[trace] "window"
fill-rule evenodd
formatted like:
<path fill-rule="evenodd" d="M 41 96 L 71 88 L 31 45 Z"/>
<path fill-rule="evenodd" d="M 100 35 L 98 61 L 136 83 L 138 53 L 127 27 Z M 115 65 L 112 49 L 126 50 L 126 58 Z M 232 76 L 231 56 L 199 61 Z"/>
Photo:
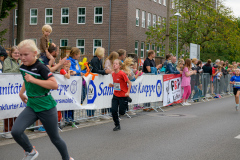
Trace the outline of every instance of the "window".
<path fill-rule="evenodd" d="M 148 13 L 148 27 L 152 26 L 151 25 L 151 13 Z"/>
<path fill-rule="evenodd" d="M 34 41 L 37 46 L 37 39 L 35 38 L 29 38 Z"/>
<path fill-rule="evenodd" d="M 163 0 L 163 5 L 166 6 L 166 0 Z"/>
<path fill-rule="evenodd" d="M 144 11 L 142 11 L 142 28 L 145 28 L 145 16 L 146 12 Z"/>
<path fill-rule="evenodd" d="M 52 24 L 53 22 L 53 9 L 51 8 L 46 8 L 45 11 L 45 24 Z"/>
<path fill-rule="evenodd" d="M 155 50 L 155 44 L 152 44 L 152 50 Z"/>
<path fill-rule="evenodd" d="M 86 22 L 86 8 L 78 8 L 78 16 L 77 23 L 80 24 L 85 24 Z"/>
<path fill-rule="evenodd" d="M 136 26 L 139 26 L 139 18 L 140 10 L 138 9 L 136 9 Z"/>
<path fill-rule="evenodd" d="M 157 56 L 160 56 L 160 47 L 158 45 L 157 50 Z"/>
<path fill-rule="evenodd" d="M 151 44 L 147 43 L 146 50 L 146 57 L 148 57 L 148 52 L 150 49 L 150 45 Z"/>
<path fill-rule="evenodd" d="M 162 0 L 159 0 L 159 4 L 162 4 Z"/>
<path fill-rule="evenodd" d="M 83 54 L 85 53 L 85 40 L 83 39 L 77 39 L 76 46 L 76 47 L 80 49 L 82 55 Z"/>
<path fill-rule="evenodd" d="M 141 58 L 144 57 L 144 44 L 145 46 L 144 42 L 141 42 Z"/>
<path fill-rule="evenodd" d="M 138 56 L 138 41 L 135 41 L 135 52 Z"/>
<path fill-rule="evenodd" d="M 153 26 L 156 27 L 156 15 L 153 15 Z"/>
<path fill-rule="evenodd" d="M 68 39 L 60 39 L 60 47 L 63 47 L 68 46 Z"/>
<path fill-rule="evenodd" d="M 61 8 L 61 24 L 69 24 L 69 8 Z"/>
<path fill-rule="evenodd" d="M 95 7 L 94 10 L 94 24 L 102 24 L 103 22 L 103 7 Z"/>
<path fill-rule="evenodd" d="M 158 16 L 158 20 L 157 24 L 160 26 L 161 25 L 162 17 L 160 16 Z"/>
<path fill-rule="evenodd" d="M 37 25 L 37 19 L 38 13 L 37 9 L 30 9 L 30 25 Z"/>
<path fill-rule="evenodd" d="M 94 39 L 93 42 L 93 53 L 94 55 L 95 51 L 98 47 L 102 47 L 102 39 Z"/>
<path fill-rule="evenodd" d="M 15 25 L 17 25 L 18 12 L 18 9 L 15 9 Z"/>

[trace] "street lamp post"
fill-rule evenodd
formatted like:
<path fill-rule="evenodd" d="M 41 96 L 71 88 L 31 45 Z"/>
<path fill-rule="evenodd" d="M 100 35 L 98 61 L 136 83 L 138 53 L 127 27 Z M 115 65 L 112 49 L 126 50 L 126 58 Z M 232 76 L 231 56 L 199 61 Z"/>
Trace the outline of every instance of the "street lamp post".
<path fill-rule="evenodd" d="M 179 17 L 181 17 L 181 15 L 178 11 L 177 13 L 173 15 L 177 16 L 177 40 L 176 53 L 176 58 L 178 62 L 178 34 L 179 28 L 178 30 L 179 26 Z"/>

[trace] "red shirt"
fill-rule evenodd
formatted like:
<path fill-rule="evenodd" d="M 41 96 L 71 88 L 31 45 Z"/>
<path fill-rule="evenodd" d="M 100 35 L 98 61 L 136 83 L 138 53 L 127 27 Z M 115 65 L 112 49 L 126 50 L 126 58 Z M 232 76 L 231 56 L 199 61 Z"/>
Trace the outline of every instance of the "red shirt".
<path fill-rule="evenodd" d="M 60 72 L 60 74 L 64 75 L 68 73 L 63 69 L 61 69 Z"/>
<path fill-rule="evenodd" d="M 127 81 L 129 80 L 126 74 L 125 72 L 124 74 L 124 72 L 120 70 L 118 73 L 113 72 L 112 74 L 114 86 L 118 86 L 118 87 L 114 87 L 114 95 L 118 97 L 126 97 L 125 95 L 128 91 Z M 116 88 L 120 89 L 118 90 L 116 90 Z M 117 88 L 119 87 L 120 85 L 120 88 Z"/>
<path fill-rule="evenodd" d="M 213 76 L 216 72 L 215 68 L 216 69 L 217 68 L 212 67 L 212 82 L 213 80 Z"/>

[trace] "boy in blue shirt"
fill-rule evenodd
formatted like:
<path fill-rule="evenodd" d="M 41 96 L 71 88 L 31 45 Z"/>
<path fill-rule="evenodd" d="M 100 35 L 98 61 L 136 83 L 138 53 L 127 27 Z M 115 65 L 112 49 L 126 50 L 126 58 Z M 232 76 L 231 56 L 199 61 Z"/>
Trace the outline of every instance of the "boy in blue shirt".
<path fill-rule="evenodd" d="M 233 92 L 235 96 L 236 108 L 237 111 L 239 108 L 239 102 L 240 88 L 240 69 L 236 69 L 235 72 L 235 76 L 233 76 L 230 80 L 230 84 L 233 84 Z"/>

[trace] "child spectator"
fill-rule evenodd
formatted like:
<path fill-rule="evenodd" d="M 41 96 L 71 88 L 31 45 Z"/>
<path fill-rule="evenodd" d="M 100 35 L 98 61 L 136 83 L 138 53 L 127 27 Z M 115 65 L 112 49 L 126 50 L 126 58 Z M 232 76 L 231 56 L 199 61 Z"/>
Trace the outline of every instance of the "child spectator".
<path fill-rule="evenodd" d="M 138 73 L 138 76 L 141 76 L 143 74 L 142 69 L 138 70 L 137 67 L 137 62 L 134 62 L 134 63 L 133 67 L 132 65 L 133 71 L 135 74 L 136 76 Z M 139 73 L 139 72 L 140 72 L 141 73 Z"/>
<path fill-rule="evenodd" d="M 123 68 L 126 70 L 123 70 L 127 75 L 130 81 L 135 81 L 137 78 L 142 72 L 143 71 L 140 71 L 135 75 L 134 71 L 132 67 L 134 63 L 133 60 L 134 62 L 133 58 L 129 57 L 127 57 L 124 61 L 124 65 L 127 66 Z"/>
<path fill-rule="evenodd" d="M 49 44 L 49 35 L 50 35 L 52 31 L 52 27 L 51 26 L 46 24 L 46 25 L 43 26 L 42 29 L 43 36 L 42 37 L 40 40 L 40 44 L 41 56 L 45 55 L 46 57 L 47 55 L 48 60 L 49 58 L 51 62 L 48 62 L 51 64 L 54 59 L 52 55 L 48 52 Z"/>
<path fill-rule="evenodd" d="M 78 60 L 80 57 L 81 52 L 78 48 L 74 47 L 73 47 L 70 52 L 69 56 L 67 60 L 69 60 L 71 64 L 70 69 L 71 71 L 72 69 L 71 75 L 78 76 L 84 75 L 83 74 L 84 71 L 81 71 L 81 68 L 78 62 Z"/>
<path fill-rule="evenodd" d="M 128 78 L 126 74 L 122 71 L 120 70 L 123 69 L 125 67 L 119 59 L 116 59 L 113 64 L 113 67 L 114 71 L 112 74 L 113 80 L 113 84 L 111 84 L 110 82 L 109 87 L 114 87 L 114 94 L 112 100 L 112 113 L 113 119 L 115 126 L 115 128 L 113 128 L 113 131 L 117 131 L 121 129 L 119 120 L 118 115 L 118 109 L 120 115 L 124 115 L 128 104 L 128 100 L 127 100 L 130 92 L 131 86 L 131 82 Z"/>
<path fill-rule="evenodd" d="M 189 97 L 191 93 L 191 83 L 190 85 L 191 78 L 190 76 L 194 74 L 196 74 L 196 70 L 194 71 L 190 71 L 191 69 L 191 61 L 188 57 L 185 61 L 184 70 L 183 68 L 182 77 L 182 81 L 181 85 L 184 89 L 183 98 L 183 105 L 191 105 L 191 104 L 187 102 L 187 100 Z"/>
<path fill-rule="evenodd" d="M 63 160 L 73 160 L 69 155 L 67 147 L 65 142 L 61 138 L 58 132 L 57 115 L 57 110 L 56 106 L 57 104 L 53 97 L 51 96 L 50 91 L 52 89 L 57 89 L 58 85 L 53 75 L 47 67 L 38 60 L 37 61 L 36 57 L 38 53 L 38 48 L 33 40 L 23 40 L 18 46 L 20 54 L 21 60 L 23 63 L 20 68 L 21 73 L 24 81 L 21 89 L 19 95 L 21 99 L 24 103 L 27 103 L 27 107 L 22 111 L 16 120 L 13 126 L 12 131 L 12 135 L 15 141 L 22 147 L 25 152 L 25 157 L 22 159 L 36 159 L 39 154 L 37 150 L 33 147 L 24 131 L 27 127 L 34 123 L 36 120 L 40 119 L 46 129 L 48 135 L 53 143 L 61 154 Z M 27 95 L 26 97 L 24 94 L 25 90 Z M 34 73 L 34 77 L 30 75 Z"/>
<path fill-rule="evenodd" d="M 71 65 L 70 68 L 71 72 L 70 70 L 70 75 L 75 76 L 82 76 L 83 74 L 81 70 L 81 68 L 78 62 L 78 60 L 80 57 L 81 52 L 78 48 L 74 47 L 73 47 L 70 52 L 69 56 L 67 60 L 69 60 Z M 74 117 L 74 111 L 72 110 L 67 110 L 69 111 L 65 111 L 65 118 L 67 122 L 68 122 L 72 121 L 73 123 Z M 83 81 L 83 85 L 85 82 L 86 81 Z M 75 124 L 77 124 L 76 122 Z"/>
<path fill-rule="evenodd" d="M 104 67 L 105 71 L 107 69 L 111 69 L 109 70 L 113 71 L 113 64 L 114 60 L 119 58 L 119 54 L 116 52 L 114 51 L 110 53 L 110 54 L 106 59 L 104 63 Z"/>
<path fill-rule="evenodd" d="M 183 71 L 184 62 L 183 64 L 183 62 L 179 60 L 177 64 L 177 65 L 176 69 L 179 71 Z"/>
<path fill-rule="evenodd" d="M 64 77 L 67 77 L 65 78 L 70 79 L 71 72 L 74 72 L 70 70 L 71 62 L 70 61 L 66 61 L 68 62 L 64 63 L 64 66 L 63 64 L 61 71 L 60 69 L 60 74 L 64 75 Z"/>

